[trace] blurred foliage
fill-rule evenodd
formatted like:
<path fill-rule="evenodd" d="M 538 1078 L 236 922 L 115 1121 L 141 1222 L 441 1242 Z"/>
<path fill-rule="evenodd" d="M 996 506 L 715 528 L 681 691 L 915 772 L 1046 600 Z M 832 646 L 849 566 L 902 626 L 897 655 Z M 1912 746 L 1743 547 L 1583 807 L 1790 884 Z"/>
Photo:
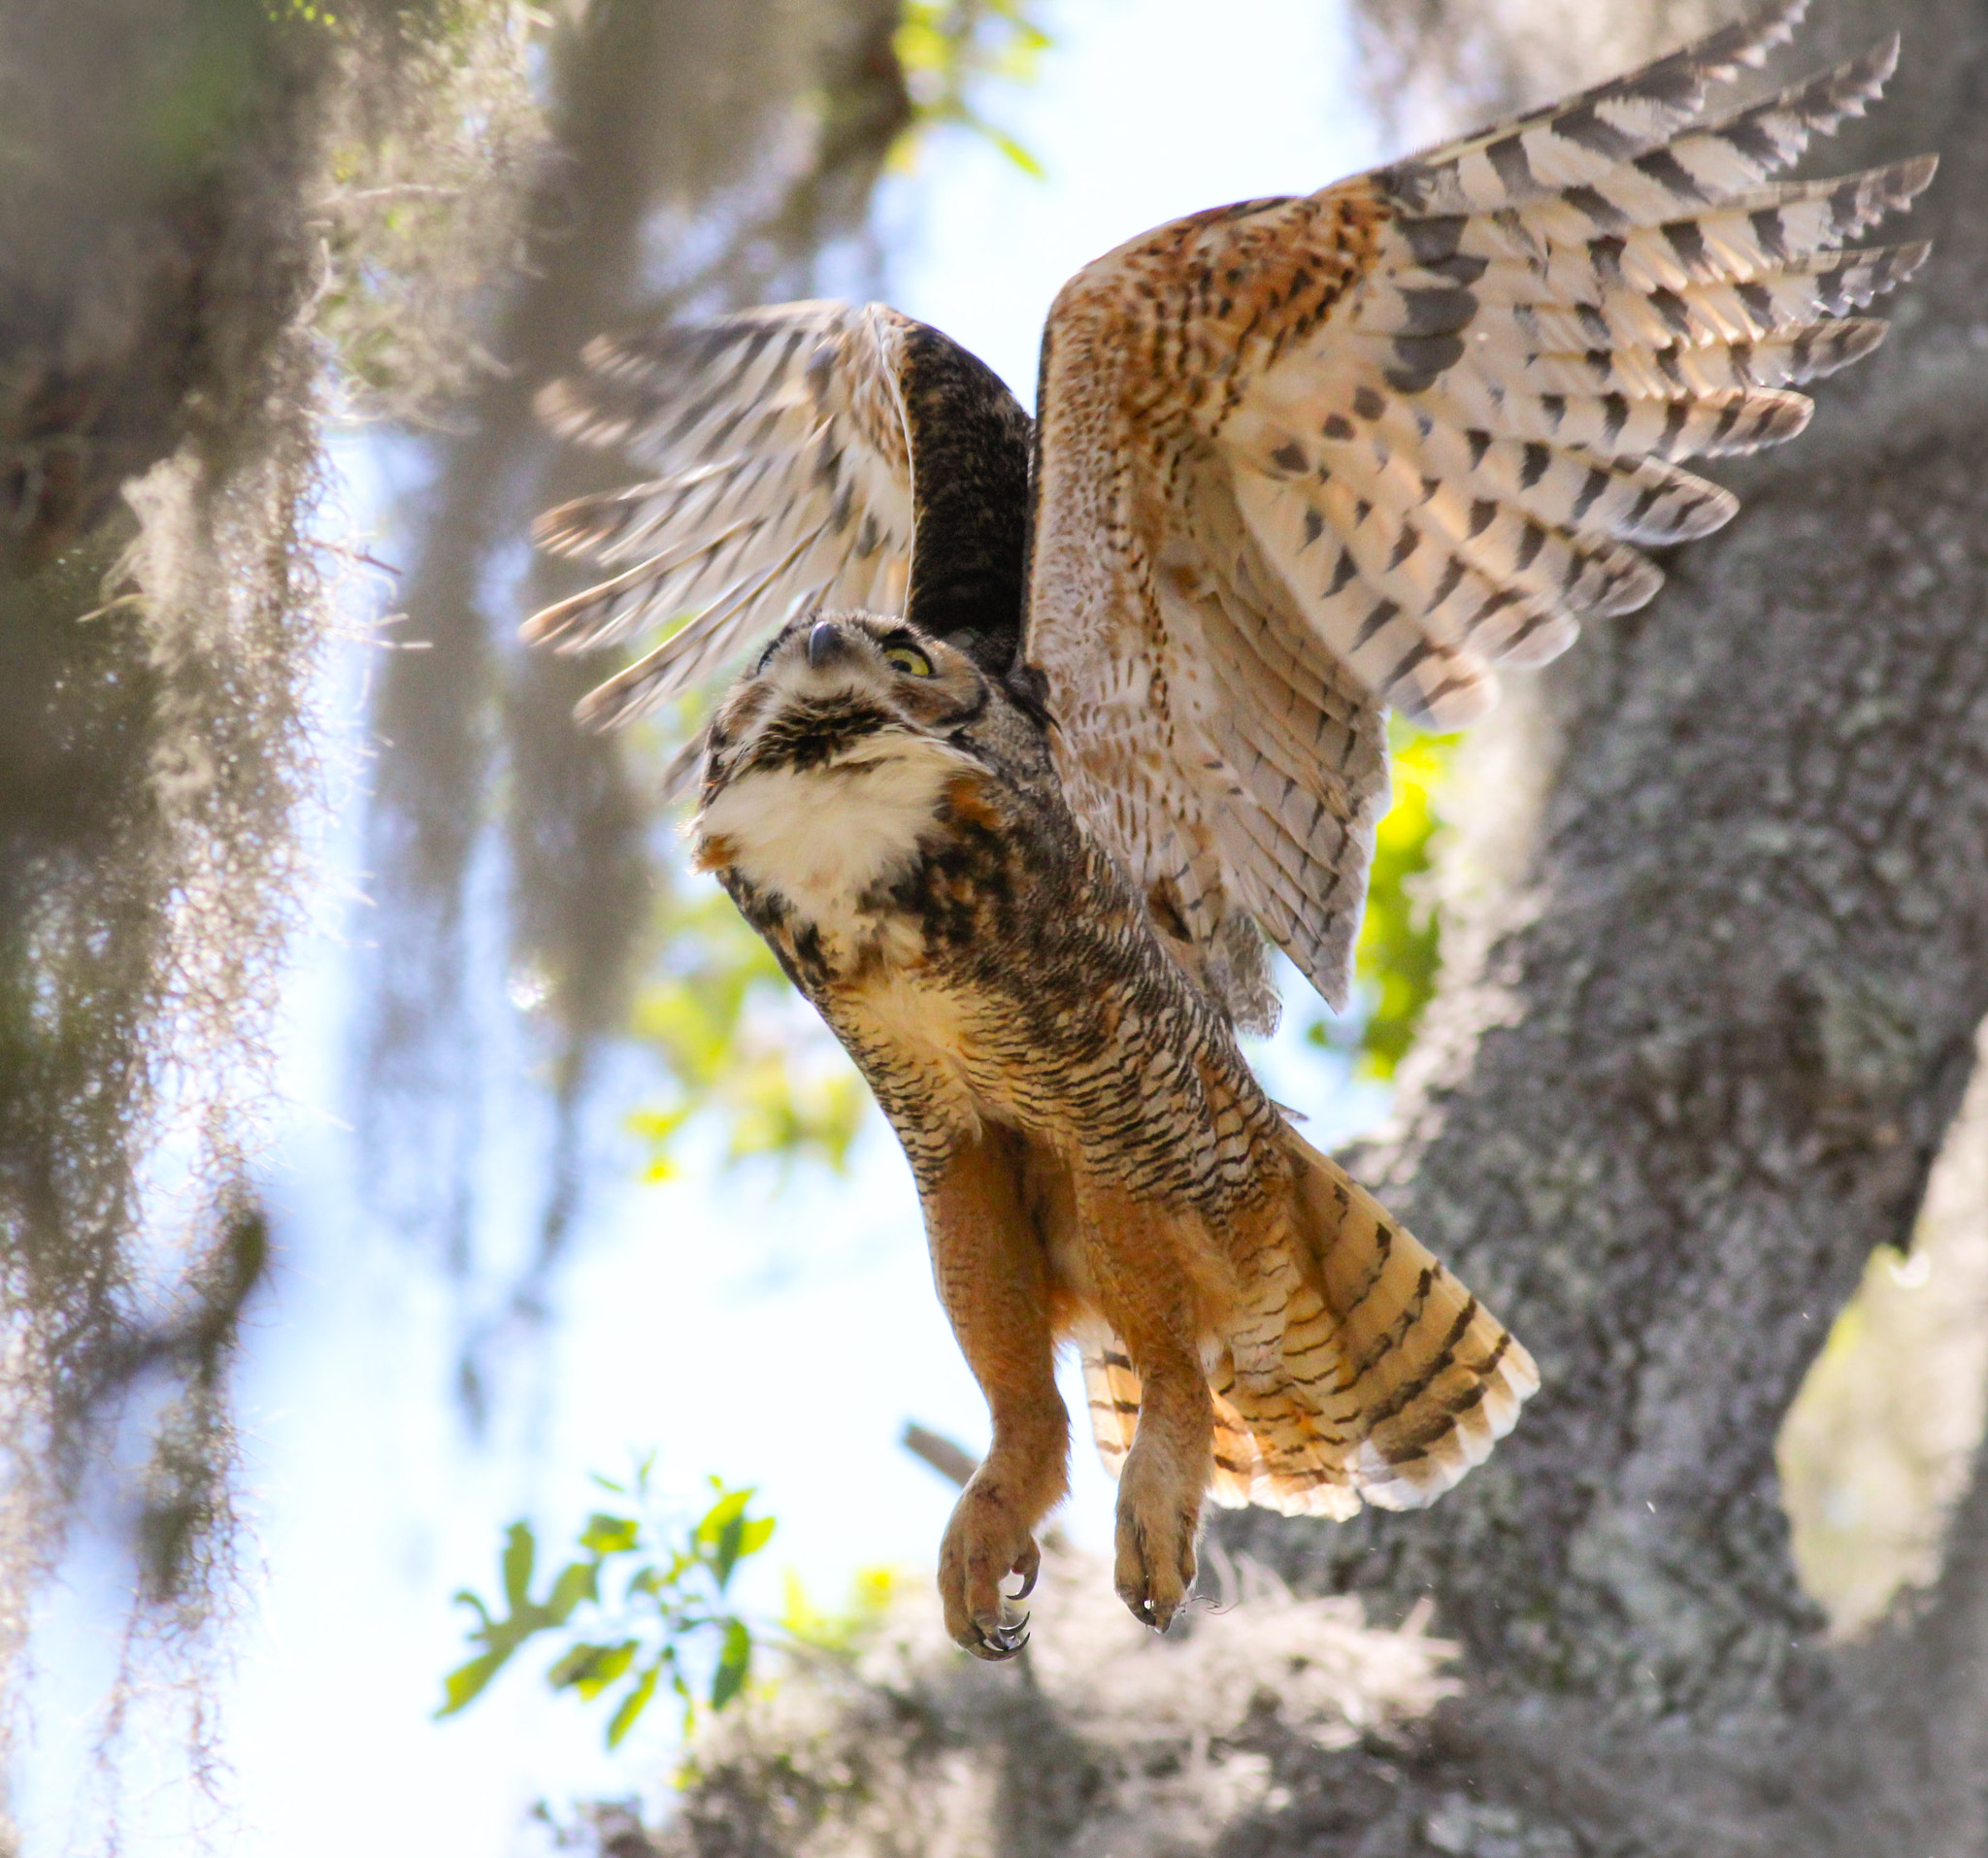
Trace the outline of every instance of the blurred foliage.
<path fill-rule="evenodd" d="M 782 1612 L 777 1623 L 756 1622 L 728 1604 L 728 1588 L 739 1566 L 768 1545 L 776 1519 L 749 1513 L 753 1492 L 712 1477 L 712 1502 L 688 1525 L 660 1516 L 651 1482 L 653 1453 L 640 1461 L 626 1482 L 595 1476 L 593 1481 L 634 1513 L 595 1511 L 575 1539 L 580 1554 L 552 1576 L 542 1599 L 532 1597 L 538 1541 L 528 1521 L 510 1524 L 500 1557 L 503 1617 L 470 1590 L 454 1596 L 478 1615 L 469 1637 L 478 1653 L 447 1676 L 439 1718 L 458 1713 L 475 1700 L 524 1643 L 542 1637 L 559 1651 L 545 1675 L 548 1685 L 591 1703 L 621 1686 L 606 1729 L 607 1746 L 616 1748 L 665 1686 L 681 1708 L 681 1733 L 689 1735 L 701 1708 L 720 1711 L 746 1692 L 758 1650 L 847 1657 L 881 1617 L 901 1585 L 898 1572 L 882 1567 L 859 1570 L 847 1609 L 830 1613 L 815 1608 L 795 1572 L 786 1571 Z M 679 1530 L 680 1546 L 665 1547 L 665 1538 Z M 619 1601 L 603 1596 L 612 1581 L 618 1586 Z"/>
<path fill-rule="evenodd" d="M 618 1746 L 665 1682 L 680 1704 L 687 1732 L 702 1702 L 715 1712 L 741 1695 L 750 1676 L 755 1638 L 748 1622 L 726 1606 L 727 1589 L 740 1562 L 763 1549 L 775 1530 L 774 1518 L 749 1515 L 752 1489 L 732 1489 L 713 1476 L 714 1502 L 683 1532 L 680 1547 L 665 1548 L 650 1486 L 651 1458 L 641 1462 L 627 1484 L 596 1476 L 596 1484 L 634 1508 L 634 1514 L 595 1511 L 576 1539 L 582 1555 L 556 1573 L 542 1600 L 531 1597 L 538 1543 L 529 1522 L 512 1523 L 500 1560 L 504 1615 L 498 1617 L 476 1593 L 463 1589 L 454 1598 L 479 1615 L 469 1639 L 482 1649 L 446 1676 L 441 1717 L 463 1710 L 527 1641 L 547 1634 L 563 1648 L 546 1674 L 548 1685 L 591 1701 L 627 1680 L 606 1727 L 607 1745 Z M 692 1672 L 704 1666 L 704 1647 L 711 1647 L 709 1676 L 693 1686 Z M 620 1581 L 618 1602 L 603 1597 L 609 1576 Z"/>
<path fill-rule="evenodd" d="M 969 99 L 986 81 L 1026 83 L 1034 79 L 1041 54 L 1053 43 L 1038 21 L 1040 7 L 1031 0 L 904 0 L 901 21 L 892 42 L 912 105 L 912 118 L 893 152 L 896 165 L 910 165 L 925 130 L 936 125 L 959 125 L 985 139 L 1024 172 L 1041 179 L 1044 171 L 1035 157 L 1010 134 L 980 115 Z"/>
<path fill-rule="evenodd" d="M 1888 1616 L 1901 1590 L 1927 1589 L 1940 1575 L 1950 1514 L 1967 1486 L 1988 1414 L 1988 1034 L 1978 1040 L 1975 1074 L 1934 1167 L 1906 1254 L 1884 1245 L 1872 1256 L 1858 1293 L 1839 1312 L 1783 1422 L 1776 1454 L 1795 1561 L 1806 1590 L 1823 1604 L 1839 1636 L 1862 1633 Z"/>
<path fill-rule="evenodd" d="M 679 1138 L 702 1112 L 714 1114 L 726 1129 L 726 1165 L 768 1156 L 786 1166 L 808 1159 L 842 1171 L 869 1102 L 864 1086 L 845 1057 L 787 982 L 769 950 L 721 891 L 701 884 L 693 891 L 672 891 L 662 909 L 663 954 L 637 998 L 632 1029 L 662 1064 L 670 1087 L 664 1101 L 635 1112 L 630 1125 L 648 1146 L 647 1179 L 663 1181 L 677 1173 Z"/>
<path fill-rule="evenodd" d="M 433 249 L 330 216 L 352 149 L 414 148 L 435 124 L 474 150 L 447 175 L 402 173 L 483 199 L 498 189 L 484 93 L 443 77 L 478 60 L 520 99 L 530 80 L 503 0 L 70 0 L 0 9 L 0 1771 L 10 1770 L 36 1675 L 22 1659 L 41 1583 L 93 1534 L 113 1538 L 130 1561 L 123 1643 L 86 1741 L 95 1776 L 77 1799 L 73 1847 L 116 1850 L 128 1791 L 113 1782 L 128 1746 L 164 1794 L 215 1803 L 225 1787 L 213 1681 L 245 1591 L 229 1378 L 247 1310 L 273 1254 L 253 1181 L 285 1105 L 275 1049 L 291 937 L 322 855 L 298 840 L 327 797 L 330 707 L 321 669 L 347 559 L 321 440 L 342 346 L 339 304 L 356 295 L 410 304 L 398 267 Z M 478 299 L 507 273 L 508 242 L 457 236 L 449 272 Z M 0 1773 L 0 1849 L 14 1845 Z M 414 314 L 443 315 L 432 289 Z"/>
<path fill-rule="evenodd" d="M 840 1612 L 823 1612 L 812 1604 L 798 1574 L 790 1568 L 786 1572 L 780 1629 L 794 1645 L 837 1655 L 848 1655 L 859 1648 L 904 1588 L 903 1571 L 882 1564 L 859 1568 L 854 1576 L 848 1606 Z"/>
<path fill-rule="evenodd" d="M 1318 1019 L 1306 1029 L 1310 1044 L 1355 1053 L 1360 1074 L 1381 1081 L 1389 1080 L 1415 1037 L 1422 1013 L 1434 993 L 1440 966 L 1440 919 L 1426 882 L 1440 821 L 1438 801 L 1450 773 L 1459 735 L 1427 733 L 1390 719 L 1393 803 L 1377 828 L 1366 911 L 1355 949 L 1356 1012 L 1343 1020 Z"/>
<path fill-rule="evenodd" d="M 461 398 L 504 366 L 487 348 L 491 305 L 526 265 L 524 220 L 532 185 L 550 153 L 550 130 L 531 75 L 547 56 L 548 21 L 518 0 L 425 0 L 425 33 L 391 47 L 392 92 L 350 96 L 331 127 L 325 189 L 314 204 L 314 227 L 322 239 L 325 273 L 315 319 L 338 363 L 336 388 L 341 412 L 429 427 L 462 420 Z M 300 16 L 334 26 L 335 17 L 289 0 Z"/>

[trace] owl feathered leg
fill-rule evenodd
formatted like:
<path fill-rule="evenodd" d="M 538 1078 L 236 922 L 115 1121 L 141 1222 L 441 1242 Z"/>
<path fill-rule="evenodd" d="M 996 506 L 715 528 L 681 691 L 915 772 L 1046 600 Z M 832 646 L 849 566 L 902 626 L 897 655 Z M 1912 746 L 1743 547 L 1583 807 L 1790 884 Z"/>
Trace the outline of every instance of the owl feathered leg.
<path fill-rule="evenodd" d="M 964 1648 L 990 1661 L 1011 1656 L 1025 1642 L 1026 1615 L 1017 1616 L 1010 1603 L 1032 1588 L 1040 1556 L 1032 1531 L 1067 1491 L 1068 1415 L 1054 1382 L 1047 1255 L 1022 1196 L 1020 1142 L 992 1125 L 953 1148 L 938 1180 L 922 1194 L 936 1284 L 967 1361 L 988 1401 L 992 1425 L 991 1449 L 961 1494 L 942 1543 L 939 1579 L 947 1632 Z M 1022 1576 L 1018 1593 L 1005 1596 L 1001 1583 L 1011 1573 Z"/>
<path fill-rule="evenodd" d="M 1077 1181 L 1076 1199 L 1077 1224 L 1096 1307 L 1123 1348 L 1121 1377 L 1139 1405 L 1137 1427 L 1119 1471 L 1114 1576 L 1117 1592 L 1136 1616 L 1163 1632 L 1187 1597 L 1196 1573 L 1194 1546 L 1213 1462 L 1214 1411 L 1197 1340 L 1216 1266 L 1205 1230 L 1192 1214 L 1176 1213 L 1092 1181 Z"/>

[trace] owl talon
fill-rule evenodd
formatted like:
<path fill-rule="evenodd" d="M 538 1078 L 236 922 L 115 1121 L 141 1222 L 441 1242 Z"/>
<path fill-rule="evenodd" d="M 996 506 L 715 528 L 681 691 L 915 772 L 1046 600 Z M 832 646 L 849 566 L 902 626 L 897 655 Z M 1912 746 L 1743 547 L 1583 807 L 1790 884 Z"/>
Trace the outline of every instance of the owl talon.
<path fill-rule="evenodd" d="M 1143 1518 L 1121 1496 L 1114 1575 L 1115 1590 L 1137 1619 L 1158 1633 L 1165 1633 L 1186 1600 L 1195 1578 L 1196 1563 L 1193 1545 L 1199 1515 L 1170 1507 L 1153 1519 Z"/>
<path fill-rule="evenodd" d="M 954 1642 L 976 1656 L 996 1661 L 1012 1656 L 1026 1641 L 1027 1614 L 1015 1618 L 1010 1604 L 1031 1590 L 1041 1556 L 1032 1536 L 1004 1498 L 1002 1478 L 977 1476 L 961 1495 L 941 1548 L 939 1580 L 947 1632 Z M 1004 1594 L 1003 1581 L 1012 1572 L 1024 1576 L 1020 1594 Z"/>
<path fill-rule="evenodd" d="M 1027 1645 L 1030 1636 L 1027 1630 L 1029 1615 L 1025 1614 L 1013 1624 L 977 1625 L 977 1640 L 964 1646 L 974 1655 L 986 1661 L 999 1662 L 1012 1657 Z"/>

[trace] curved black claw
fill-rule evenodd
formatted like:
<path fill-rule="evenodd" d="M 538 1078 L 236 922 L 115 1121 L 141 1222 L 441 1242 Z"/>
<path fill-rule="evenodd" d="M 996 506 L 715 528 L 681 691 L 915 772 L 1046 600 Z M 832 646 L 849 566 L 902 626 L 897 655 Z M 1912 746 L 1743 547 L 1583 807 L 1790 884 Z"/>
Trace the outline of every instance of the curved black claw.
<path fill-rule="evenodd" d="M 1011 1626 L 1002 1625 L 991 1628 L 977 1625 L 977 1642 L 965 1646 L 973 1655 L 988 1661 L 1004 1661 L 1019 1652 L 1029 1642 L 1028 1626 L 1029 1616 L 1025 1614 Z"/>
<path fill-rule="evenodd" d="M 1149 1596 L 1126 1603 L 1137 1621 L 1159 1636 L 1167 1633 L 1177 1610 L 1171 1609 L 1163 1614 L 1157 1604 Z"/>
<path fill-rule="evenodd" d="M 1031 1540 L 1027 1548 L 1010 1571 L 1021 1576 L 1021 1584 L 1009 1598 L 1016 1600 L 1028 1597 L 1034 1590 L 1039 1576 L 1042 1559 L 1040 1547 Z"/>

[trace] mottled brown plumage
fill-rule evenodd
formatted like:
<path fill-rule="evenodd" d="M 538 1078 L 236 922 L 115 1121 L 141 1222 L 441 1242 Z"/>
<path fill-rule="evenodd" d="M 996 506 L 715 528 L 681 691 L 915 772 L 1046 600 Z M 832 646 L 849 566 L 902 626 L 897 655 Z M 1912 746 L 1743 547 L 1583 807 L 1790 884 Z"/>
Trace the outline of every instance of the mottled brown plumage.
<path fill-rule="evenodd" d="M 950 1627 L 976 1649 L 1009 1650 L 998 1580 L 1032 1558 L 1032 1529 L 1063 1491 L 1068 1430 L 1050 1361 L 1060 1340 L 1084 1346 L 1109 1458 L 1122 1459 L 1118 1585 L 1134 1609 L 1163 1627 L 1186 1594 L 1202 1495 L 1328 1515 L 1429 1501 L 1487 1452 L 1538 1380 L 1525 1351 L 1340 1169 L 1304 1144 L 1255 1081 L 1217 1008 L 1163 949 L 1120 864 L 1068 810 L 1032 693 L 988 677 L 963 652 L 891 619 L 847 614 L 788 626 L 717 713 L 709 740 L 694 846 L 860 1067 L 910 1156 L 924 1207 L 940 1290 L 994 1414 L 994 1447 L 962 1500 L 941 1565 Z"/>
<path fill-rule="evenodd" d="M 941 1577 L 954 1633 L 983 1654 L 1011 1648 L 997 1581 L 1033 1564 L 1032 1528 L 1062 1491 L 1065 1424 L 1048 1367 L 1060 1337 L 1082 1347 L 1097 1443 L 1121 1478 L 1118 1579 L 1134 1608 L 1163 1624 L 1183 1593 L 1202 1495 L 1323 1514 L 1428 1500 L 1484 1454 L 1535 1382 L 1526 1355 L 1371 1199 L 1295 1135 L 1250 1078 L 1233 1035 L 1275 1017 L 1266 942 L 1340 1005 L 1386 787 L 1385 710 L 1450 728 L 1483 713 L 1499 667 L 1539 665 L 1567 647 L 1583 620 L 1641 607 L 1662 581 L 1640 547 L 1692 540 L 1733 516 L 1733 496 L 1673 462 L 1788 439 L 1811 411 L 1792 386 L 1869 353 L 1884 325 L 1847 313 L 1910 274 L 1926 249 L 1838 249 L 1928 184 L 1930 157 L 1834 182 L 1773 182 L 1808 143 L 1875 97 L 1897 55 L 1894 43 L 1718 119 L 1709 93 L 1789 35 L 1803 0 L 1781 1 L 1624 79 L 1315 194 L 1201 212 L 1132 240 L 1070 280 L 1046 323 L 1032 474 L 1029 423 L 998 379 L 945 338 L 880 306 L 792 305 L 596 347 L 547 410 L 576 438 L 624 445 L 665 475 L 547 517 L 543 539 L 621 572 L 531 621 L 530 635 L 574 650 L 692 615 L 588 702 L 610 723 L 682 690 L 780 628 L 703 745 L 699 848 L 865 1071 L 917 1173 L 942 1295 L 994 1412 L 995 1445 L 948 1530 Z"/>

